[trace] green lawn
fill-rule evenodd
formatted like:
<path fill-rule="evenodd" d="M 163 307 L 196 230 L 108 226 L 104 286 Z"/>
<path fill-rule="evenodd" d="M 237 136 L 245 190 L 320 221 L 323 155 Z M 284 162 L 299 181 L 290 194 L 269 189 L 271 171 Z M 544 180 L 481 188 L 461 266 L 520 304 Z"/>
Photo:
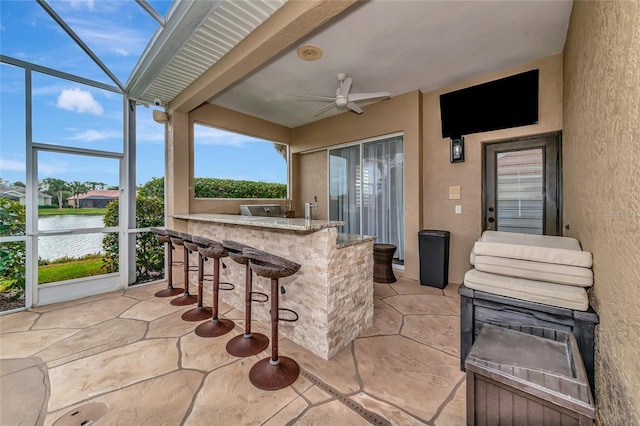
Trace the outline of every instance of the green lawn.
<path fill-rule="evenodd" d="M 107 272 L 102 268 L 103 262 L 101 258 L 96 259 L 92 259 L 64 262 L 66 263 L 57 263 L 41 266 L 38 269 L 38 283 L 42 284 L 92 276 L 103 274 Z"/>
<path fill-rule="evenodd" d="M 61 215 L 105 215 L 108 210 L 105 208 L 83 208 L 79 209 L 65 208 L 61 209 L 55 208 L 38 208 L 38 214 L 41 218 L 42 216 Z"/>

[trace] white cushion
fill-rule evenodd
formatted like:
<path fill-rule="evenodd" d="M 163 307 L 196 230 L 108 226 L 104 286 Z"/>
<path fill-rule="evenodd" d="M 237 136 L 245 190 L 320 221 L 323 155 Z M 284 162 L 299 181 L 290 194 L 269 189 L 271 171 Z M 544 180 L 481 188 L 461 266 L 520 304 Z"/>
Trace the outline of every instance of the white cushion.
<path fill-rule="evenodd" d="M 471 269 L 465 274 L 464 283 L 467 287 L 493 294 L 554 306 L 575 310 L 584 311 L 588 309 L 588 298 L 586 290 L 581 287 L 551 283 L 497 275 L 479 271 L 475 269 Z"/>
<path fill-rule="evenodd" d="M 592 256 L 590 252 L 582 251 L 579 243 L 575 239 L 567 237 L 547 236 L 491 231 L 485 231 L 479 240 L 474 244 L 473 252 L 476 257 L 481 255 L 533 261 L 590 268 L 592 264 Z"/>
<path fill-rule="evenodd" d="M 589 268 L 557 264 L 490 256 L 472 256 L 473 260 L 473 264 L 478 271 L 533 280 L 584 287 L 589 287 L 593 285 L 593 271 Z"/>

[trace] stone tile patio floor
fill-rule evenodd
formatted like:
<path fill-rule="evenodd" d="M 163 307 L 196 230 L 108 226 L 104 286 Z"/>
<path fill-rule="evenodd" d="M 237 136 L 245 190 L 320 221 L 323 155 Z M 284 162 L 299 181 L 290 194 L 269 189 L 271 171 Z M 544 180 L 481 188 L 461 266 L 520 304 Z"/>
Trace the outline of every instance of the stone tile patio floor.
<path fill-rule="evenodd" d="M 269 349 L 259 356 L 241 359 L 228 355 L 224 347 L 229 339 L 242 332 L 244 314 L 222 303 L 221 312 L 236 322 L 236 329 L 225 336 L 207 339 L 196 336 L 193 331 L 198 324 L 181 321 L 181 314 L 192 307 L 177 307 L 169 304 L 169 299 L 152 296 L 165 284 L 154 284 L 0 316 L 0 425 L 24 424 L 69 425 L 94 420 L 91 424 L 162 425 L 351 425 L 368 424 L 419 425 L 461 425 L 465 423 L 465 375 L 459 371 L 459 302 L 456 285 L 450 284 L 444 291 L 419 285 L 416 281 L 400 278 L 393 284 L 375 284 L 375 320 L 371 328 L 330 360 L 323 360 L 285 339 L 280 338 L 280 354 L 294 358 L 301 366 L 301 376 L 292 386 L 278 391 L 260 391 L 250 384 L 248 374 L 252 364 L 269 355 Z M 269 329 L 254 322 L 254 331 L 269 334 Z"/>

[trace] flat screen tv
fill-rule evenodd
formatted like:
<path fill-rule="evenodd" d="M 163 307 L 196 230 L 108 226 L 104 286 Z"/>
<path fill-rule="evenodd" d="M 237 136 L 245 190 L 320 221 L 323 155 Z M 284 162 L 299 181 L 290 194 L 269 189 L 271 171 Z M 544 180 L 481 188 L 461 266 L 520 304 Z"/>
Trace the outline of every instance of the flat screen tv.
<path fill-rule="evenodd" d="M 443 138 L 456 138 L 464 135 L 481 132 L 534 124 L 538 122 L 538 107 L 539 69 L 530 71 L 441 95 L 440 100 L 442 131 Z"/>

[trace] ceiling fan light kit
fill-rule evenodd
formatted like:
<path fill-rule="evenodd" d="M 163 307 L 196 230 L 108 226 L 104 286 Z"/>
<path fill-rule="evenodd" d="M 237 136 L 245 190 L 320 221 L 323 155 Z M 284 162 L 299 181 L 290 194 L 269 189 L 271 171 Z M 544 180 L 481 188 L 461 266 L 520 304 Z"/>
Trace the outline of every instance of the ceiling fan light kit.
<path fill-rule="evenodd" d="M 340 84 L 336 91 L 335 97 L 308 95 L 300 95 L 298 100 L 305 100 L 303 99 L 329 101 L 330 103 L 314 113 L 315 117 L 327 111 L 334 106 L 338 108 L 347 108 L 358 114 L 364 113 L 362 108 L 355 103 L 358 101 L 368 101 L 381 100 L 390 97 L 390 93 L 385 91 L 383 92 L 357 93 L 350 93 L 352 82 L 352 78 L 348 77 L 345 73 L 338 73 L 336 77 Z M 300 55 L 300 48 L 297 53 Z"/>

